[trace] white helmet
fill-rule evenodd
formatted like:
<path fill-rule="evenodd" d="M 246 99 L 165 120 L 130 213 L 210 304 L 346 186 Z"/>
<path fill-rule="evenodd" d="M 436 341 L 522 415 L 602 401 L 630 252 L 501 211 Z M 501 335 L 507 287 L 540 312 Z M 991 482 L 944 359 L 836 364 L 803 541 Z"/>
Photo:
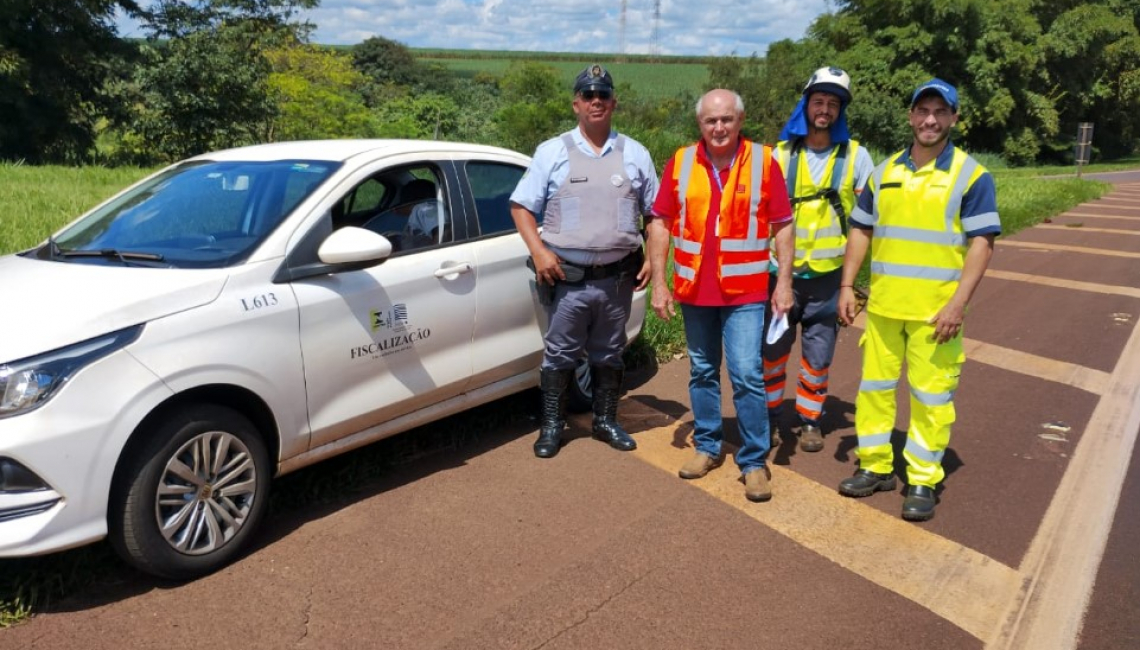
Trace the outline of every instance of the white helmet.
<path fill-rule="evenodd" d="M 815 71 L 804 87 L 803 94 L 806 98 L 811 92 L 825 92 L 836 95 L 844 105 L 851 101 L 852 97 L 850 89 L 850 77 L 844 70 L 834 67 L 824 67 Z"/>

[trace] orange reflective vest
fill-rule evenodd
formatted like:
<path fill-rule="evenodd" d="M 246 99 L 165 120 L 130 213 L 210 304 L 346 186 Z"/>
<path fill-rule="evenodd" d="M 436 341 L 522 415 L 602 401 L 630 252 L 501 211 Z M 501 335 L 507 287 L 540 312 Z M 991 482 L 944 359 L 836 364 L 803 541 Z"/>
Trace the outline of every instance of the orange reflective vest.
<path fill-rule="evenodd" d="M 769 225 L 766 217 L 760 217 L 760 207 L 767 199 L 767 174 L 772 154 L 770 146 L 760 145 L 760 161 L 755 161 L 754 152 L 757 146 L 745 139 L 724 185 L 717 217 L 716 233 L 720 240 L 720 251 L 716 260 L 720 289 L 726 296 L 766 291 L 769 268 Z M 704 257 L 702 253 L 712 193 L 709 172 L 696 162 L 697 144 L 678 150 L 674 156 L 673 171 L 677 184 L 679 217 L 673 220 L 672 231 L 674 250 L 674 294 L 681 301 L 693 299 L 697 295 L 696 279 Z"/>

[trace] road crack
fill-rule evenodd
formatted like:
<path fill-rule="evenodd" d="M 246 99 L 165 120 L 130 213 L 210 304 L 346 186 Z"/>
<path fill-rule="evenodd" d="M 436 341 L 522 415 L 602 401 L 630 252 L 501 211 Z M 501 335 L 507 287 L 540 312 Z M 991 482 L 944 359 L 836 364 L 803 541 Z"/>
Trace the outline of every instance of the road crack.
<path fill-rule="evenodd" d="M 306 600 L 303 615 L 304 619 L 303 626 L 303 632 L 297 642 L 298 643 L 304 642 L 308 635 L 310 630 L 311 615 L 313 607 L 313 588 L 310 587 L 306 596 Z"/>
<path fill-rule="evenodd" d="M 610 603 L 622 595 L 656 571 L 656 568 L 654 568 L 637 577 L 632 580 L 618 591 L 612 594 L 596 606 L 590 609 L 578 620 L 569 625 L 535 647 L 531 650 L 540 650 L 567 633 L 578 627 L 589 620 L 592 615 L 602 610 Z"/>

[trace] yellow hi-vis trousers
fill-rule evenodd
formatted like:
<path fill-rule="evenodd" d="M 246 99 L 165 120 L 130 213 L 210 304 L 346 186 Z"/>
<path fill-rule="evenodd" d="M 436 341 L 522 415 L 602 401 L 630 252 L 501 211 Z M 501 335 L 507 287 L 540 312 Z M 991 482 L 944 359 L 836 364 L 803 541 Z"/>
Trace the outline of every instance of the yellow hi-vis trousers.
<path fill-rule="evenodd" d="M 863 350 L 862 377 L 856 403 L 855 424 L 858 441 L 857 455 L 862 469 L 881 474 L 893 473 L 893 452 L 891 437 L 896 417 L 896 389 L 905 357 L 910 388 L 910 420 L 903 454 L 908 464 L 907 475 L 909 484 L 935 487 L 945 476 L 941 462 L 950 439 L 951 427 L 956 417 L 953 398 L 965 358 L 961 333 L 942 345 L 933 341 L 934 326 L 922 321 L 900 320 L 867 313 L 866 331 L 859 342 Z"/>

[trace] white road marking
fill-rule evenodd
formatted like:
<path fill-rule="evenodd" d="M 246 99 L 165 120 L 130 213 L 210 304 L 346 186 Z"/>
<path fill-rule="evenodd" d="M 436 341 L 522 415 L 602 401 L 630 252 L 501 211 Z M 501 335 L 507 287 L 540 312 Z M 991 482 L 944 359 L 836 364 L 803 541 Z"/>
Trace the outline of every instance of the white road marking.
<path fill-rule="evenodd" d="M 1140 252 L 1110 250 L 1087 247 L 1019 241 L 1004 239 L 1000 239 L 995 243 L 999 246 L 1005 246 L 1052 251 L 1074 252 L 1111 257 L 1123 257 L 1127 258 L 1140 259 Z"/>
<path fill-rule="evenodd" d="M 1040 224 L 1034 228 L 1045 230 L 1061 230 L 1073 232 L 1087 232 L 1119 235 L 1132 236 L 1140 236 L 1140 230 L 1135 230 L 1104 228 L 1090 227 L 1082 225 L 1048 224 Z"/>
<path fill-rule="evenodd" d="M 986 270 L 986 277 L 993 277 L 999 279 L 1017 281 L 1071 289 L 1085 292 L 1117 295 L 1140 298 L 1140 288 L 1070 280 L 1065 278 L 1061 278 L 1027 274 L 991 269 Z"/>
<path fill-rule="evenodd" d="M 1097 214 L 1082 212 L 1067 212 L 1057 216 L 1058 218 L 1063 217 L 1088 218 L 1101 219 L 1135 220 L 1140 220 L 1140 216 L 1121 215 Z"/>

